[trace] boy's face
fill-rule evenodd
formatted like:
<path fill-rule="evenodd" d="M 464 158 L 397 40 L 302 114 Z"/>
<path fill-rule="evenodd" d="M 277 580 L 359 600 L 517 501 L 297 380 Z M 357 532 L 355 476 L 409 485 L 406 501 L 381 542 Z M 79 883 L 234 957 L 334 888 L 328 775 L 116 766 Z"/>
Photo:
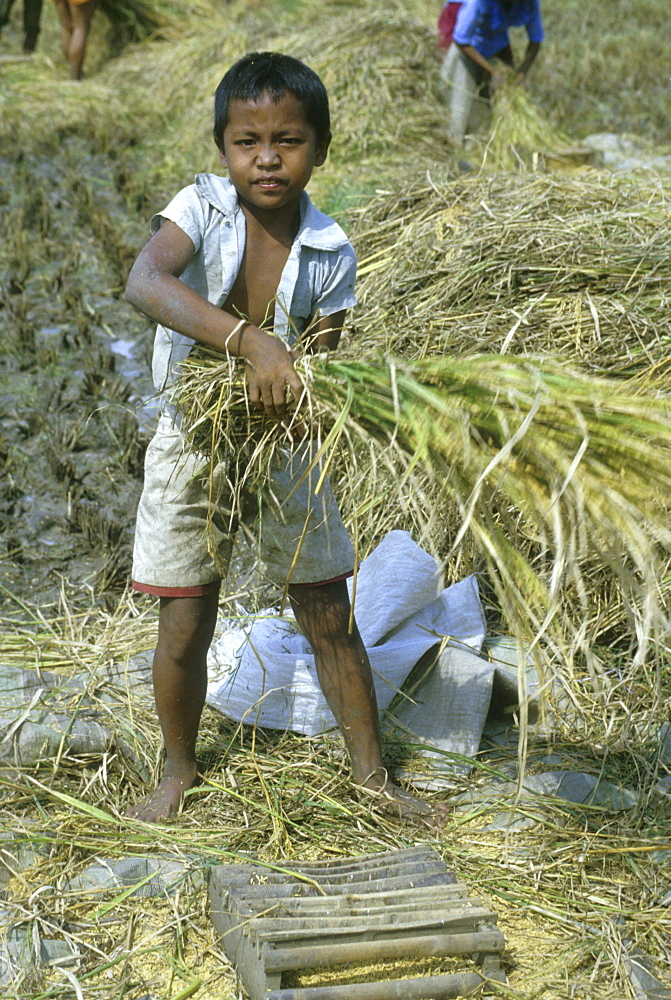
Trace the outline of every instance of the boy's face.
<path fill-rule="evenodd" d="M 323 144 L 318 146 L 314 129 L 305 119 L 302 103 L 293 94 L 286 92 L 277 103 L 266 93 L 258 101 L 234 100 L 230 102 L 228 122 L 223 134 L 223 148 L 220 152 L 221 160 L 242 201 L 260 209 L 273 210 L 295 205 L 308 182 L 315 166 L 321 166 L 325 161 L 330 140 L 330 134 Z"/>

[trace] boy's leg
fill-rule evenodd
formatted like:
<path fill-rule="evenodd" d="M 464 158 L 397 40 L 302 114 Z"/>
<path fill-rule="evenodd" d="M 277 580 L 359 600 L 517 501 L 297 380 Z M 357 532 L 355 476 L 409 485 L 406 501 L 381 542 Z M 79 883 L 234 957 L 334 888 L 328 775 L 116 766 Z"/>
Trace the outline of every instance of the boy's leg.
<path fill-rule="evenodd" d="M 435 807 L 414 797 L 391 782 L 384 766 L 377 704 L 369 660 L 355 622 L 352 634 L 348 633 L 350 604 L 346 580 L 318 585 L 290 585 L 289 595 L 298 624 L 312 647 L 321 688 L 341 730 L 352 764 L 354 779 L 361 786 L 384 795 L 386 811 L 404 817 L 423 819 L 433 825 L 438 824 L 448 811 L 441 803 Z"/>
<path fill-rule="evenodd" d="M 166 752 L 166 760 L 162 778 L 156 789 L 128 811 L 128 816 L 148 822 L 165 820 L 179 809 L 185 791 L 194 785 L 197 775 L 195 748 L 201 714 L 205 701 L 207 685 L 207 656 L 217 619 L 218 595 L 218 590 L 198 597 L 160 598 L 159 630 L 153 665 L 154 694 Z"/>
<path fill-rule="evenodd" d="M 163 413 L 145 455 L 145 483 L 138 507 L 133 558 L 133 588 L 160 596 L 159 633 L 154 659 L 154 690 L 167 756 L 164 775 L 156 790 L 130 810 L 131 816 L 150 821 L 163 820 L 178 809 L 183 794 L 196 780 L 195 744 L 207 687 L 207 654 L 216 623 L 220 581 L 230 559 L 235 527 L 225 515 L 223 498 L 221 514 L 213 519 L 211 536 L 218 552 L 221 569 L 217 569 L 208 550 L 208 535 L 205 531 L 209 498 L 199 475 L 203 459 L 190 451 L 172 415 Z M 223 472 L 217 476 L 217 490 L 223 490 L 226 481 Z"/>

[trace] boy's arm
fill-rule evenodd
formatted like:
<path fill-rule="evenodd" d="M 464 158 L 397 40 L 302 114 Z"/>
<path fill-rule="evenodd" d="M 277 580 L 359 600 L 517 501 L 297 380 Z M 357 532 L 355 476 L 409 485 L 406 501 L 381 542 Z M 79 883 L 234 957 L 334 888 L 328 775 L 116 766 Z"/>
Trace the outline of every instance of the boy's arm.
<path fill-rule="evenodd" d="M 341 310 L 328 316 L 321 317 L 310 325 L 309 330 L 305 335 L 305 349 L 307 353 L 315 353 L 324 347 L 333 352 L 337 349 L 345 322 L 346 310 Z"/>
<path fill-rule="evenodd" d="M 286 386 L 290 388 L 297 403 L 303 392 L 303 386 L 294 368 L 291 354 L 283 341 L 213 305 L 179 279 L 195 252 L 193 241 L 175 223 L 166 220 L 140 253 L 130 272 L 126 288 L 126 296 L 130 302 L 157 323 L 220 351 L 246 360 L 250 401 L 254 406 L 262 407 L 269 416 L 282 417 L 286 411 Z"/>

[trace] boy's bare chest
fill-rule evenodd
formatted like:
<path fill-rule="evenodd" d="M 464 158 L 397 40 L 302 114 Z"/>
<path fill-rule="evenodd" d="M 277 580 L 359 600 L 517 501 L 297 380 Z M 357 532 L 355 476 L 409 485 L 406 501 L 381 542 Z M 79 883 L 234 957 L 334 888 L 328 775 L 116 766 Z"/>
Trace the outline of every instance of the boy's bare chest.
<path fill-rule="evenodd" d="M 256 326 L 271 328 L 273 324 L 275 299 L 282 273 L 291 249 L 270 239 L 260 239 L 248 233 L 243 259 L 233 287 L 223 308 L 235 315 L 243 316 Z"/>

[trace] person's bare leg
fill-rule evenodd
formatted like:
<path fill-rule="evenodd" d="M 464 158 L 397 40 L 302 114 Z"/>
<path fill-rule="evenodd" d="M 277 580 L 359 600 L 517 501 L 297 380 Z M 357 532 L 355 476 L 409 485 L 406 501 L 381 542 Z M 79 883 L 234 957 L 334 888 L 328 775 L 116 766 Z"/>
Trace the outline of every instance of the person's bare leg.
<path fill-rule="evenodd" d="M 217 620 L 218 592 L 198 597 L 160 598 L 159 631 L 153 664 L 154 695 L 166 751 L 166 760 L 163 775 L 156 789 L 128 810 L 129 817 L 149 822 L 165 820 L 179 810 L 185 791 L 195 784 L 197 776 L 195 748 L 199 725 L 207 688 L 207 654 Z"/>
<path fill-rule="evenodd" d="M 341 730 L 351 762 L 355 782 L 365 788 L 382 794 L 386 811 L 403 817 L 421 819 L 437 825 L 447 812 L 443 804 L 433 806 L 407 793 L 391 781 L 383 762 L 378 709 L 369 660 L 355 621 L 352 633 L 348 633 L 350 604 L 346 580 L 317 586 L 295 585 L 289 586 L 289 596 L 299 625 L 312 647 L 321 688 Z"/>
<path fill-rule="evenodd" d="M 61 48 L 66 59 L 69 59 L 69 51 L 72 28 L 72 23 L 70 13 L 70 6 L 67 0 L 55 0 L 59 21 L 61 28 Z"/>
<path fill-rule="evenodd" d="M 86 51 L 86 45 L 95 8 L 95 0 L 88 0 L 88 2 L 70 7 L 70 12 L 72 28 L 67 56 L 70 64 L 70 78 L 74 80 L 80 80 L 82 75 L 82 69 Z"/>

